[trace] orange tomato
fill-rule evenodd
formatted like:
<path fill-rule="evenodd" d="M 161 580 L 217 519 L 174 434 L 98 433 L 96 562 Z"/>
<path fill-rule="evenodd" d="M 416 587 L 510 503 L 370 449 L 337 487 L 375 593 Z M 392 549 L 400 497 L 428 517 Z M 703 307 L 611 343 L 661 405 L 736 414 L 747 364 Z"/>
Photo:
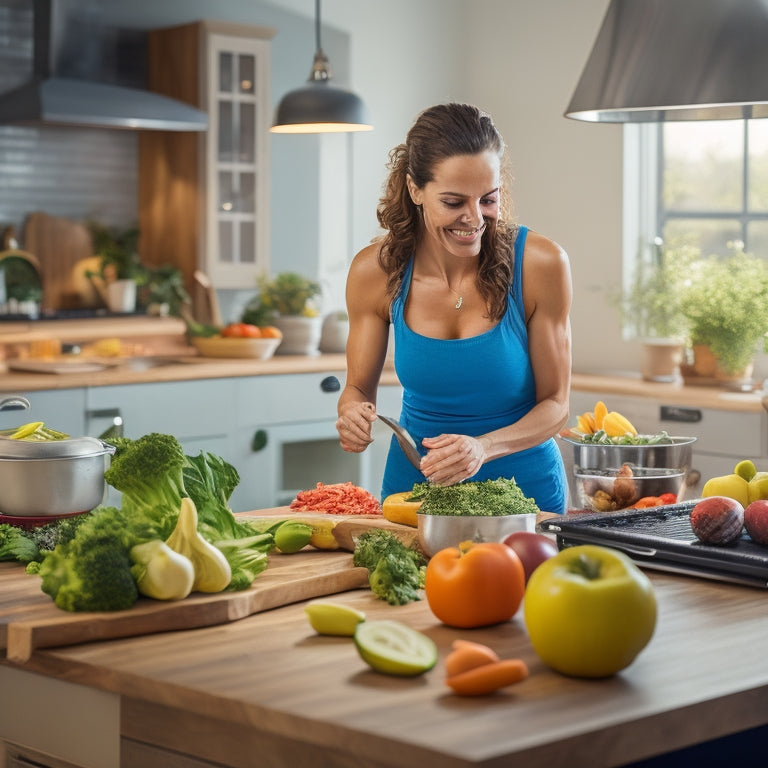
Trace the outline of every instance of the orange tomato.
<path fill-rule="evenodd" d="M 282 333 L 279 328 L 272 326 L 264 326 L 260 328 L 261 332 L 261 336 L 264 338 L 282 338 Z"/>
<path fill-rule="evenodd" d="M 261 331 L 257 326 L 245 323 L 230 323 L 222 330 L 221 335 L 226 338 L 257 338 L 261 337 Z"/>
<path fill-rule="evenodd" d="M 481 627 L 508 621 L 517 611 L 522 601 L 525 589 L 525 575 L 521 560 L 513 550 L 503 543 L 495 542 L 475 543 L 467 540 L 456 547 L 450 547 L 437 552 L 428 563 L 425 576 L 425 590 L 428 603 L 435 616 L 446 625 L 461 628 Z"/>

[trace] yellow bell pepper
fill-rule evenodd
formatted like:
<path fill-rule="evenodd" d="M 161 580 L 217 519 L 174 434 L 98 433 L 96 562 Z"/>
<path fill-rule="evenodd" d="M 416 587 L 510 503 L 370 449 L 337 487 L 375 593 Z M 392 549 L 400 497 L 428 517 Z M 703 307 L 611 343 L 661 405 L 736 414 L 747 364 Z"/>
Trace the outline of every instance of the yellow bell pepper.
<path fill-rule="evenodd" d="M 605 414 L 602 428 L 609 437 L 618 437 L 626 435 L 637 435 L 637 430 L 628 419 L 621 414 L 615 411 L 611 411 Z"/>
<path fill-rule="evenodd" d="M 710 478 L 704 485 L 701 493 L 702 497 L 718 496 L 722 496 L 736 500 L 745 507 L 750 503 L 749 494 L 749 483 L 740 475 L 733 473 L 732 474 Z"/>

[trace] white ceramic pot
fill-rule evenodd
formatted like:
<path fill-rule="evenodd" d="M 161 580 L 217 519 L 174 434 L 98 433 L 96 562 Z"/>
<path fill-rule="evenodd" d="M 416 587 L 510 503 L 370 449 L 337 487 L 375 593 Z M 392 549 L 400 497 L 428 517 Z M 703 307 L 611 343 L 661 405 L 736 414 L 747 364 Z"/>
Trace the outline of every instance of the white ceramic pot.
<path fill-rule="evenodd" d="M 109 310 L 116 313 L 130 313 L 134 312 L 136 308 L 137 288 L 135 280 L 130 279 L 114 280 L 106 285 L 107 294 L 107 302 Z"/>
<path fill-rule="evenodd" d="M 311 356 L 319 354 L 319 347 L 322 331 L 322 318 L 319 316 L 313 317 L 284 315 L 275 317 L 271 323 L 282 331 L 282 340 L 276 352 L 277 355 L 307 355 Z"/>
<path fill-rule="evenodd" d="M 343 319 L 332 313 L 325 318 L 322 325 L 322 330 L 320 344 L 320 351 L 327 353 L 341 353 L 345 352 L 349 329 L 349 322 L 345 315 Z"/>

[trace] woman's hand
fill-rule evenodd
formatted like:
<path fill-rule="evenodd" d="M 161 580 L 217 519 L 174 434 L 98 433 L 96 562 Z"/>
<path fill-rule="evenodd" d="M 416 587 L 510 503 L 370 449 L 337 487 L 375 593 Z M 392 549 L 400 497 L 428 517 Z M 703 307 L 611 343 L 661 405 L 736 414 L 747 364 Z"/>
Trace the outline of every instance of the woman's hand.
<path fill-rule="evenodd" d="M 486 449 L 480 439 L 458 434 L 443 434 L 433 438 L 424 438 L 421 443 L 429 450 L 421 463 L 421 470 L 429 482 L 439 485 L 451 485 L 470 478 L 476 474 L 486 459 Z"/>
<path fill-rule="evenodd" d="M 371 402 L 354 401 L 347 403 L 340 407 L 339 414 L 335 425 L 339 435 L 341 447 L 348 452 L 359 453 L 365 450 L 372 441 L 371 432 L 371 424 L 377 418 L 375 407 Z"/>

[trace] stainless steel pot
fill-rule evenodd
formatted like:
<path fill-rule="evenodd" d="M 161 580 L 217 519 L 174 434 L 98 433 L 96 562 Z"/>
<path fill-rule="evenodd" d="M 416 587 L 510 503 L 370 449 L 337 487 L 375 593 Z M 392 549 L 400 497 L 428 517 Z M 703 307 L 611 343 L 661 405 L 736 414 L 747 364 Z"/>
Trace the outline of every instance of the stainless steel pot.
<path fill-rule="evenodd" d="M 0 436 L 0 523 L 3 515 L 35 517 L 62 515 L 92 510 L 103 501 L 106 489 L 104 474 L 115 448 L 96 438 L 86 437 L 41 442 L 16 440 Z"/>
<path fill-rule="evenodd" d="M 667 442 L 641 445 L 626 445 L 592 444 L 565 437 L 560 438 L 573 447 L 573 469 L 568 479 L 572 506 L 601 511 L 613 511 L 629 506 L 644 496 L 658 496 L 664 493 L 675 493 L 679 502 L 684 497 L 688 472 L 691 468 L 692 447 L 697 438 L 672 436 Z M 624 476 L 623 468 L 627 464 L 629 468 L 629 476 Z"/>

